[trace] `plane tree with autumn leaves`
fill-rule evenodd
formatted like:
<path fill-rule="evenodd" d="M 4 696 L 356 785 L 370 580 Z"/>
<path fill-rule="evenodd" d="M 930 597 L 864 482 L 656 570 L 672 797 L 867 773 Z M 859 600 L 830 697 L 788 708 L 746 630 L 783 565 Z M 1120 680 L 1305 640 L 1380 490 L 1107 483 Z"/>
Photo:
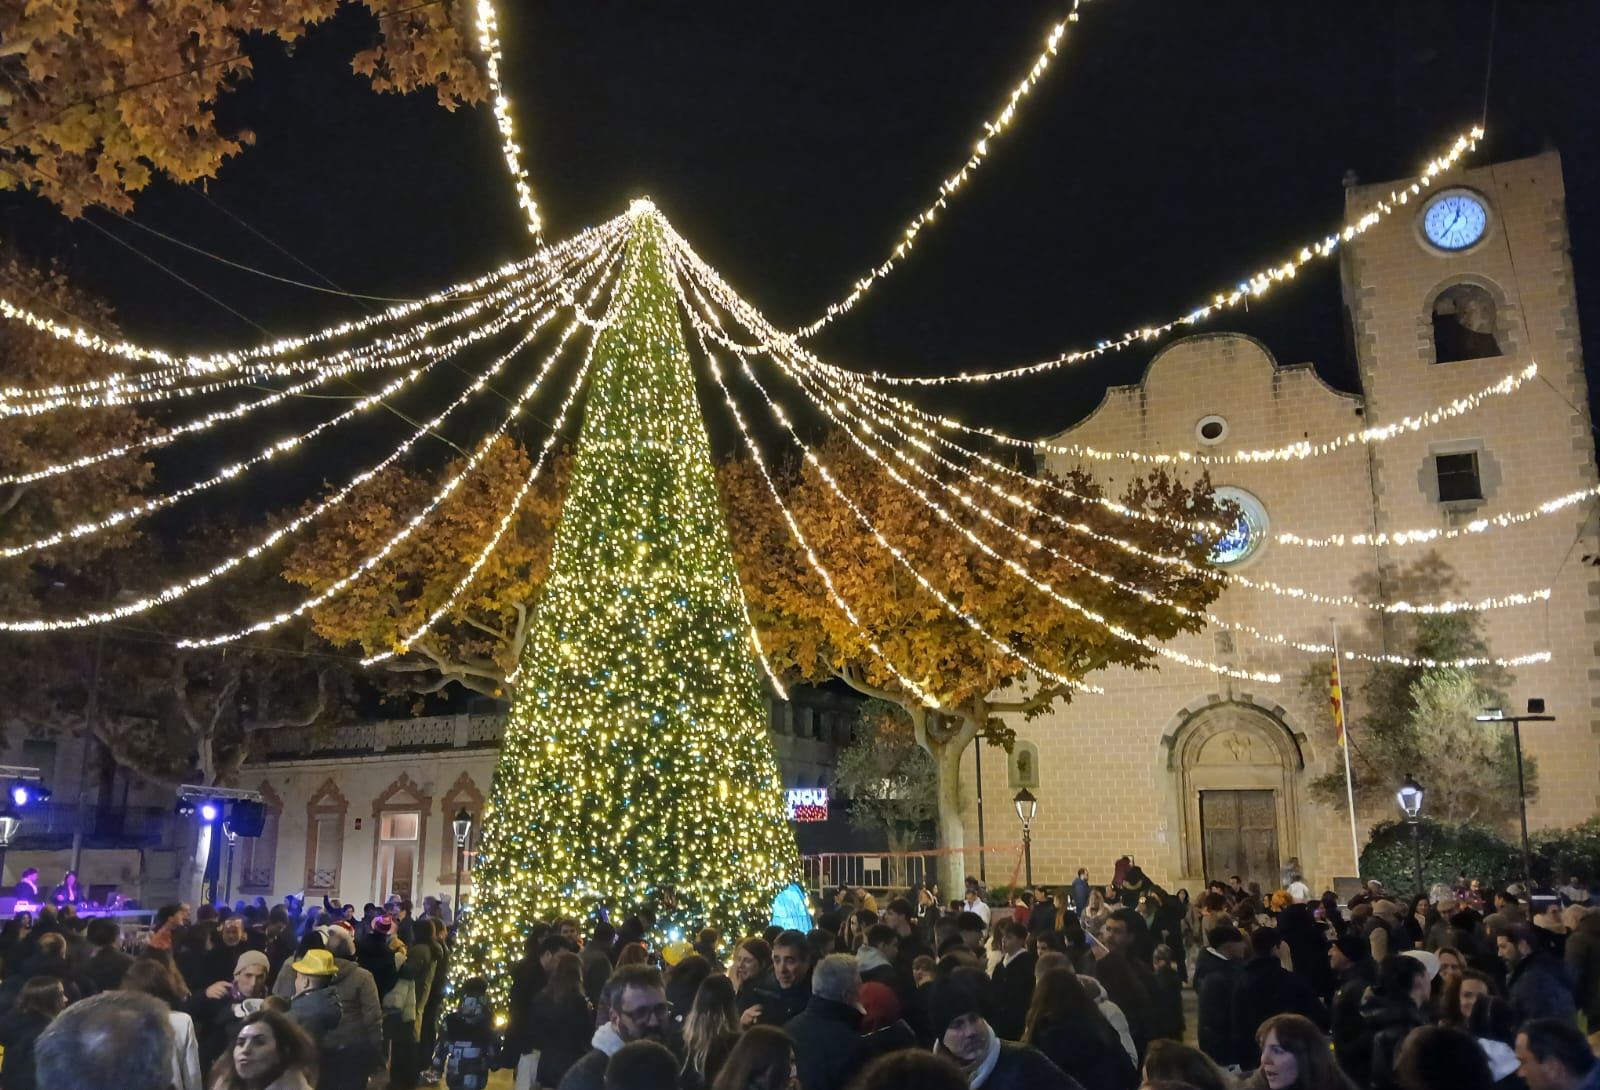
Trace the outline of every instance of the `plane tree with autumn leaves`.
<path fill-rule="evenodd" d="M 1035 717 L 1074 698 L 1066 683 L 1042 679 L 946 608 L 882 547 L 818 474 L 799 460 L 776 468 L 778 488 L 862 628 L 844 618 L 792 537 L 753 461 L 732 458 L 720 466 L 719 483 L 746 598 L 768 660 L 785 679 L 815 683 L 835 681 L 903 708 L 936 767 L 940 846 L 960 849 L 959 763 L 974 741 L 1009 746 L 1008 716 Z M 313 613 L 314 629 L 333 644 L 370 654 L 399 651 L 382 666 L 403 689 L 434 692 L 452 684 L 506 700 L 546 569 L 561 502 L 564 462 L 542 477 L 498 549 L 433 630 L 406 646 L 401 639 L 448 599 L 530 468 L 526 451 L 502 439 L 485 462 L 442 507 L 430 532 L 413 536 L 358 585 Z M 1048 548 L 1024 552 L 1011 536 L 974 516 L 954 516 L 1004 555 L 1018 558 L 1036 578 L 1125 628 L 1159 642 L 1201 628 L 1199 621 L 1111 585 L 1091 571 L 1199 610 L 1220 594 L 1221 581 L 1203 574 L 1211 540 L 1159 520 L 1131 519 L 1095 502 L 1106 486 L 1077 470 L 1049 487 L 1024 487 L 1038 513 L 1011 510 L 1005 521 Z M 836 432 L 817 451 L 838 485 L 927 580 L 991 632 L 1059 678 L 1086 679 L 1109 667 L 1154 669 L 1154 652 L 1059 604 L 992 559 L 898 484 L 842 434 Z M 317 591 L 395 533 L 438 484 L 436 474 L 397 470 L 381 475 L 287 555 L 285 578 Z M 1129 483 L 1115 498 L 1142 512 L 1184 520 L 1220 520 L 1208 482 L 1157 471 Z M 1096 536 L 1062 528 L 1075 522 L 1153 553 L 1186 557 L 1195 567 L 1153 563 Z M 930 707 L 899 683 L 868 644 L 869 638 L 937 703 Z"/>

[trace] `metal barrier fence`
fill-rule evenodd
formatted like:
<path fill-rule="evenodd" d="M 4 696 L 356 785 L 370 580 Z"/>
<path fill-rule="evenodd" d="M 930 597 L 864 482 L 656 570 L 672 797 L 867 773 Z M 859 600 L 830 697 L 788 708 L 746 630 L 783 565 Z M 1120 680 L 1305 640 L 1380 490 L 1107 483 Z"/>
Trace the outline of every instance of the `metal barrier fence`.
<path fill-rule="evenodd" d="M 911 886 L 939 880 L 940 865 L 951 852 L 942 850 L 928 851 L 819 853 L 802 856 L 803 883 L 809 891 L 819 893 L 831 887 L 847 886 L 864 888 L 875 895 L 899 893 Z M 1012 872 L 1020 858 L 1020 844 L 990 844 L 981 849 L 973 848 L 959 850 L 966 874 L 977 876 L 981 870 L 987 871 L 987 885 L 1010 885 L 1015 881 Z M 942 891 L 946 899 L 954 899 L 960 892 Z"/>

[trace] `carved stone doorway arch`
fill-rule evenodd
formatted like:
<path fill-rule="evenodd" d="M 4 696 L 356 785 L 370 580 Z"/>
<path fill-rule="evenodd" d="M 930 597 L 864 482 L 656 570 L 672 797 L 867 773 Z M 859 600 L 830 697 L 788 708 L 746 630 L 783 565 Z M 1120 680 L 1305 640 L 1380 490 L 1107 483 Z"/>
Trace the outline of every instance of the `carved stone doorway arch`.
<path fill-rule="evenodd" d="M 1300 738 L 1290 729 L 1283 708 L 1245 695 L 1228 701 L 1215 696 L 1195 702 L 1181 713 L 1163 739 L 1178 812 L 1180 869 L 1187 878 L 1226 878 L 1247 868 L 1257 872 L 1243 875 L 1247 880 L 1261 881 L 1264 889 L 1277 886 L 1281 863 L 1300 854 L 1300 777 L 1305 767 Z"/>

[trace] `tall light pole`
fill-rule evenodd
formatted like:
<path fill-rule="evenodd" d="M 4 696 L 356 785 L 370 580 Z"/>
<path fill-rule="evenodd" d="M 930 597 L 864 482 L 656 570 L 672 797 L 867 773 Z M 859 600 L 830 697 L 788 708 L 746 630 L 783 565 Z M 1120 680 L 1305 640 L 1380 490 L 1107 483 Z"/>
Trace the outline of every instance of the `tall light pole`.
<path fill-rule="evenodd" d="M 1409 773 L 1395 795 L 1408 823 L 1411 827 L 1414 847 L 1415 874 L 1416 892 L 1420 895 L 1423 891 L 1423 877 L 1422 854 L 1420 839 L 1420 816 L 1424 799 L 1424 789 Z"/>
<path fill-rule="evenodd" d="M 239 835 L 233 828 L 230 822 L 225 820 L 221 826 L 226 840 L 227 848 L 226 867 L 222 898 L 224 904 L 230 903 L 232 890 L 232 873 L 237 840 Z"/>
<path fill-rule="evenodd" d="M 1037 810 L 1037 800 L 1025 786 L 1014 797 L 1015 810 L 1022 824 L 1025 868 L 1025 880 L 1029 890 L 1033 888 L 1033 878 L 1031 862 L 1031 827 Z"/>
<path fill-rule="evenodd" d="M 1478 722 L 1508 722 L 1512 724 L 1517 773 L 1521 830 L 1521 846 L 1523 877 L 1531 894 L 1533 884 L 1527 814 L 1524 769 L 1520 733 L 1521 722 L 1548 722 L 1556 720 L 1554 716 L 1545 714 L 1545 701 L 1541 698 L 1533 698 L 1528 701 L 1526 714 L 1509 716 L 1500 708 L 1488 708 L 1475 717 Z"/>
<path fill-rule="evenodd" d="M 456 858 L 454 900 L 452 907 L 452 926 L 459 926 L 461 914 L 461 877 L 464 861 L 464 854 L 471 832 L 473 821 L 472 815 L 464 808 L 460 808 L 454 817 L 452 823 L 457 849 Z"/>

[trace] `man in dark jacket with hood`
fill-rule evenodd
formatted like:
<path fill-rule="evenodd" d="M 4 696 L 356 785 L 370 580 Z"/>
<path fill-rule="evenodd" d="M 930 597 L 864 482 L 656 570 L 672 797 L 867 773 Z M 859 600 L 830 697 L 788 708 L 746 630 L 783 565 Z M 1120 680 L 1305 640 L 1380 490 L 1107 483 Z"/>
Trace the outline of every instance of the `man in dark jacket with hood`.
<path fill-rule="evenodd" d="M 1251 937 L 1253 956 L 1241 969 L 1234 988 L 1232 1016 L 1236 1060 L 1244 1070 L 1253 1070 L 1259 1063 L 1259 1051 L 1256 1046 L 1255 1032 L 1262 1023 L 1272 1016 L 1289 1013 L 1302 1015 L 1320 1027 L 1327 1028 L 1327 1013 L 1314 987 L 1302 977 L 1286 969 L 1281 960 L 1286 947 L 1279 932 L 1274 927 L 1259 928 Z"/>
<path fill-rule="evenodd" d="M 1079 1083 L 1031 1045 L 1002 1041 L 994 1032 L 986 1018 L 990 981 L 980 969 L 963 968 L 954 970 L 946 979 L 934 985 L 930 1008 L 937 1039 L 934 1050 L 951 1058 L 962 1068 L 971 1090 L 1083 1090 Z"/>
<path fill-rule="evenodd" d="M 862 981 L 854 956 L 837 954 L 825 957 L 817 965 L 812 976 L 811 997 L 804 1011 L 788 1021 L 784 1028 L 793 1040 L 799 1079 L 802 1090 L 842 1090 L 869 1058 L 861 1033 L 862 1014 L 856 1005 Z"/>
<path fill-rule="evenodd" d="M 1572 1021 L 1576 1014 L 1576 1003 L 1564 963 L 1550 952 L 1538 928 L 1529 923 L 1519 923 L 1495 931 L 1498 953 L 1509 971 L 1507 991 L 1519 1023 L 1538 1018 Z"/>

